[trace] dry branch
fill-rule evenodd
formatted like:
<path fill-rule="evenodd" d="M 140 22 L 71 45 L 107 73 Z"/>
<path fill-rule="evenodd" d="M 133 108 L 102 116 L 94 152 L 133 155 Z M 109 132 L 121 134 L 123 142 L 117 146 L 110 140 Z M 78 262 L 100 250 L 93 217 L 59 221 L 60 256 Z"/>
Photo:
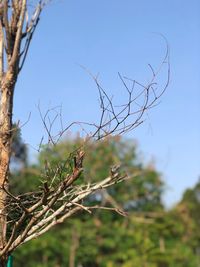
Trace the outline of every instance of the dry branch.
<path fill-rule="evenodd" d="M 112 170 L 112 175 L 95 184 L 88 184 L 80 186 L 74 185 L 75 182 L 83 171 L 82 165 L 83 159 L 83 152 L 79 151 L 76 156 L 77 165 L 75 166 L 72 174 L 67 176 L 55 187 L 50 187 L 46 184 L 41 191 L 35 192 L 31 194 L 27 194 L 16 197 L 7 192 L 9 201 L 10 210 L 8 210 L 8 227 L 13 230 L 10 232 L 7 244 L 0 254 L 9 253 L 22 244 L 41 235 L 55 225 L 62 222 L 64 219 L 81 210 L 89 211 L 96 208 L 101 208 L 97 206 L 89 207 L 85 207 L 83 203 L 88 196 L 99 190 L 101 190 L 113 185 L 128 177 L 126 175 L 121 177 L 117 171 L 114 174 Z M 116 212 L 120 213 L 119 209 L 113 208 Z"/>
<path fill-rule="evenodd" d="M 19 73 L 23 67 L 28 53 L 33 35 L 36 29 L 43 9 L 48 1 L 39 0 L 32 14 L 26 0 L 2 0 L 0 3 L 0 250 L 0 264 L 4 267 L 8 255 L 15 249 L 22 244 L 41 235 L 57 224 L 61 223 L 67 218 L 78 212 L 83 211 L 91 212 L 94 209 L 105 209 L 112 210 L 120 214 L 125 215 L 123 211 L 114 204 L 114 207 L 94 206 L 85 206 L 85 199 L 99 190 L 105 189 L 113 185 L 129 178 L 126 174 L 121 175 L 118 166 L 111 169 L 110 176 L 97 183 L 89 184 L 77 185 L 77 181 L 84 170 L 83 162 L 85 150 L 81 147 L 72 153 L 66 161 L 65 167 L 61 164 L 53 169 L 52 176 L 47 179 L 44 178 L 40 188 L 33 192 L 28 192 L 25 194 L 16 196 L 11 193 L 9 189 L 9 165 L 11 153 L 11 143 L 13 127 L 12 122 L 13 100 L 14 89 Z M 92 139 L 97 141 L 115 134 L 123 134 L 137 127 L 143 122 L 145 113 L 156 105 L 168 86 L 170 76 L 169 55 L 168 46 L 167 44 L 166 54 L 157 70 L 154 70 L 150 64 L 152 76 L 149 83 L 145 85 L 137 81 L 118 74 L 120 82 L 127 96 L 126 103 L 114 103 L 113 97 L 110 97 L 101 84 L 98 77 L 87 71 L 94 81 L 98 91 L 100 106 L 100 114 L 99 123 L 81 122 L 79 121 L 71 123 L 64 128 L 61 120 L 62 131 L 57 136 L 52 136 L 52 130 L 55 120 L 61 117 L 59 113 L 54 116 L 52 121 L 49 116 L 52 110 L 48 110 L 43 116 L 40 110 L 40 115 L 46 131 L 50 145 L 55 146 L 65 133 L 74 126 L 78 126 L 82 129 L 89 128 L 90 133 L 87 137 L 86 141 Z M 167 75 L 165 83 L 161 85 L 158 84 L 157 78 L 161 71 L 167 65 Z"/>

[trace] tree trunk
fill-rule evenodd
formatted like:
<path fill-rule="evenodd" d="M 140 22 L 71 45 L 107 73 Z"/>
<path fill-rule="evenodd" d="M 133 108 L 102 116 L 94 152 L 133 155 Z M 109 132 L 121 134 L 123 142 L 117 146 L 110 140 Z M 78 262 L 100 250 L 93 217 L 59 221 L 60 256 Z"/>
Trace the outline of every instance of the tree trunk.
<path fill-rule="evenodd" d="M 6 200 L 7 196 L 6 191 L 8 188 L 8 184 L 9 166 L 11 150 L 12 125 L 12 119 L 13 99 L 13 95 L 15 83 L 16 82 L 15 75 L 13 70 L 8 70 L 6 74 L 2 77 L 1 84 L 0 112 L 0 250 L 4 247 L 6 243 Z M 6 259 L 0 259 L 2 261 L 6 261 Z M 0 266 L 4 266 L 2 262 Z"/>
<path fill-rule="evenodd" d="M 7 263 L 8 257 L 7 255 L 0 258 L 0 266 L 3 267 L 7 267 Z"/>
<path fill-rule="evenodd" d="M 79 243 L 79 236 L 77 232 L 76 228 L 75 226 L 72 230 L 72 237 L 71 241 L 70 254 L 69 263 L 69 267 L 75 267 L 76 249 L 77 250 Z"/>

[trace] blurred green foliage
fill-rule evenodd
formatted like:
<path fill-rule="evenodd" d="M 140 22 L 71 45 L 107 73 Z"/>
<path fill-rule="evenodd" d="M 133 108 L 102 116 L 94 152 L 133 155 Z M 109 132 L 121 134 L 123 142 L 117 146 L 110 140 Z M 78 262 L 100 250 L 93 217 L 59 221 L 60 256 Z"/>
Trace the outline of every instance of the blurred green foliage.
<path fill-rule="evenodd" d="M 121 164 L 122 172 L 126 171 L 131 178 L 108 189 L 108 198 L 104 198 L 102 194 L 98 192 L 87 200 L 88 204 L 95 202 L 107 206 L 116 205 L 128 212 L 128 217 L 123 217 L 116 213 L 103 210 L 95 210 L 92 215 L 83 212 L 69 219 L 63 224 L 56 227 L 41 237 L 18 248 L 14 254 L 14 267 L 24 266 L 31 267 L 62 267 L 66 266 L 73 267 L 200 267 L 200 182 L 192 189 L 188 189 L 184 194 L 182 200 L 172 210 L 165 210 L 162 201 L 162 194 L 165 188 L 160 174 L 155 170 L 154 166 L 145 166 L 139 158 L 136 143 L 116 137 L 99 142 L 88 142 L 86 146 L 81 139 L 62 141 L 54 147 L 44 147 L 38 158 L 38 163 L 34 166 L 24 166 L 12 175 L 11 190 L 15 193 L 20 193 L 32 190 L 40 184 L 44 174 L 47 175 L 46 168 L 47 163 L 53 169 L 57 166 L 65 166 L 67 159 L 73 158 L 73 151 L 83 145 L 86 152 L 84 163 L 84 173 L 79 179 L 79 183 L 86 183 L 103 179 L 109 175 L 111 166 Z"/>

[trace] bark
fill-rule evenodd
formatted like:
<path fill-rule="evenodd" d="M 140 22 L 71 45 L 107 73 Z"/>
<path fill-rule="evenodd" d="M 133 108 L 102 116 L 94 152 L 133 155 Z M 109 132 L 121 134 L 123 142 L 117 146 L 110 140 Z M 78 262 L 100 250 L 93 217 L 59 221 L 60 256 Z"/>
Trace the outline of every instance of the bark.
<path fill-rule="evenodd" d="M 9 167 L 11 151 L 12 125 L 13 97 L 14 89 L 19 71 L 20 49 L 24 19 L 26 8 L 26 0 L 9 2 L 5 0 L 1 4 L 2 11 L 0 15 L 0 91 L 0 160 L 0 251 L 6 246 L 7 205 L 7 193 L 9 184 L 8 180 L 9 172 Z M 1 257 L 0 262 L 1 266 L 6 266 L 7 254 L 5 257 Z M 9 9 L 12 3 L 12 8 L 10 16 L 9 14 Z M 4 67 L 4 57 L 7 61 Z"/>
<path fill-rule="evenodd" d="M 4 189 L 8 189 L 8 183 L 9 167 L 11 148 L 12 123 L 13 96 L 14 89 L 15 83 L 15 75 L 13 70 L 8 70 L 6 74 L 1 81 L 1 88 L 0 111 L 0 247 L 1 249 L 5 246 L 6 242 L 6 199 L 7 195 Z"/>

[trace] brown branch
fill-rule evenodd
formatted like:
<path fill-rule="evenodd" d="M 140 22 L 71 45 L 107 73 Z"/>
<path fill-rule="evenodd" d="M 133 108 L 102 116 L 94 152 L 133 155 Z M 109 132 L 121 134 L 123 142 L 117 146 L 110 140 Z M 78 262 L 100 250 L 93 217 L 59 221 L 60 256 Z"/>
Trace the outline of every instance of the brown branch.
<path fill-rule="evenodd" d="M 29 24 L 29 26 L 27 22 L 26 32 L 22 34 L 24 38 L 25 37 L 26 37 L 26 41 L 24 47 L 24 48 L 20 55 L 21 59 L 21 62 L 19 68 L 19 73 L 23 67 L 28 53 L 32 38 L 34 34 L 40 19 L 40 15 L 44 7 L 45 3 L 40 1 L 37 6 L 34 13 L 33 14 Z"/>
<path fill-rule="evenodd" d="M 8 18 L 8 1 L 6 0 L 4 0 L 4 5 L 3 18 L 3 22 L 5 26 L 6 38 L 6 50 L 8 57 L 8 61 L 10 60 L 11 52 L 11 37 L 9 25 Z"/>
<path fill-rule="evenodd" d="M 2 23 L 0 20 L 0 86 L 1 88 L 2 77 L 3 79 L 4 67 L 4 37 Z"/>
<path fill-rule="evenodd" d="M 11 60 L 10 64 L 12 65 L 10 66 L 14 66 L 19 59 L 20 50 L 22 31 L 23 26 L 24 22 L 25 15 L 26 9 L 26 0 L 22 0 L 20 10 L 20 15 L 17 27 L 17 30 L 14 45 Z"/>

